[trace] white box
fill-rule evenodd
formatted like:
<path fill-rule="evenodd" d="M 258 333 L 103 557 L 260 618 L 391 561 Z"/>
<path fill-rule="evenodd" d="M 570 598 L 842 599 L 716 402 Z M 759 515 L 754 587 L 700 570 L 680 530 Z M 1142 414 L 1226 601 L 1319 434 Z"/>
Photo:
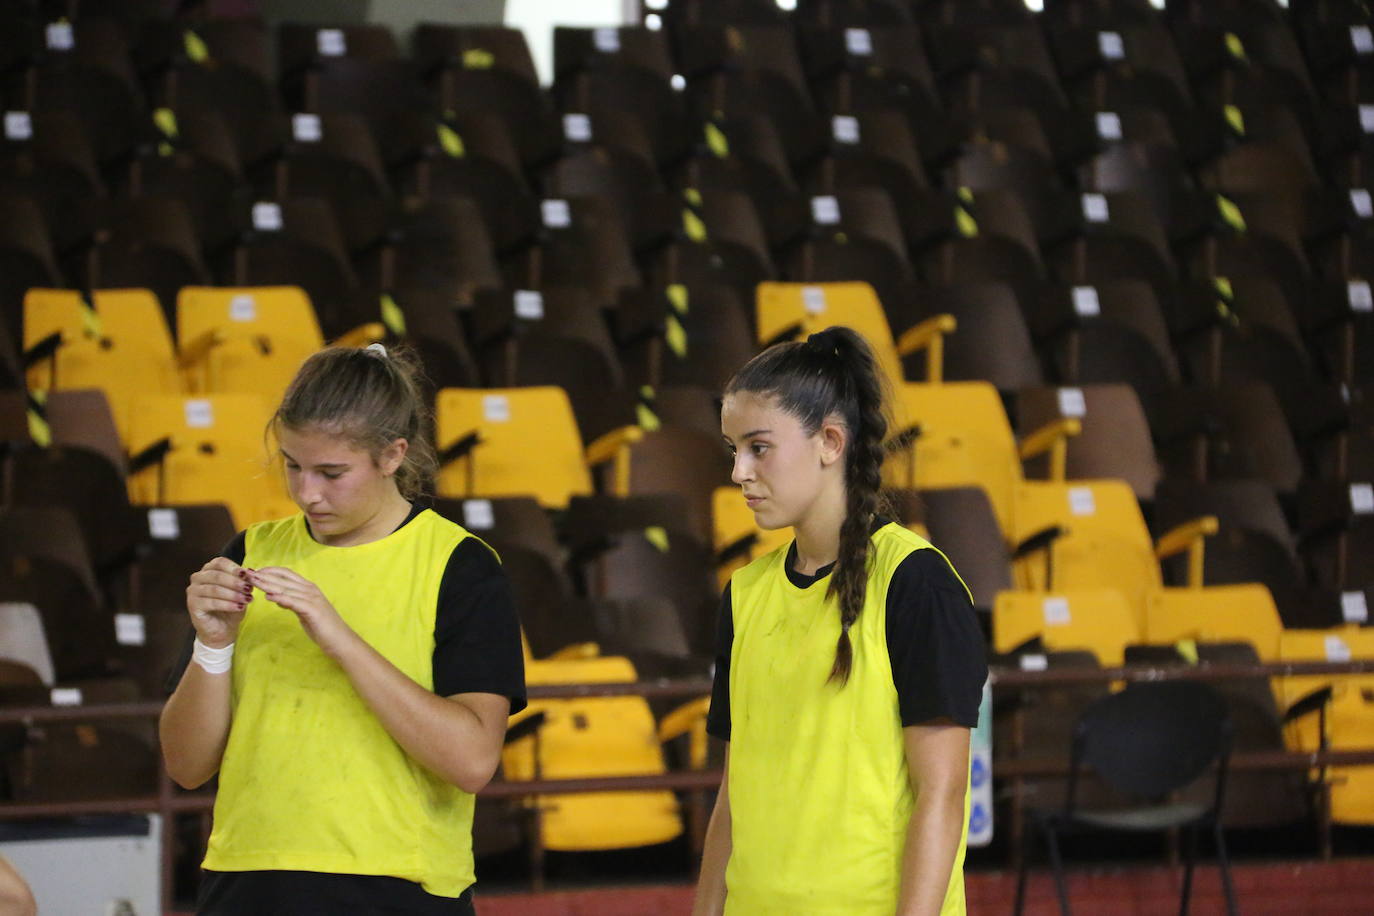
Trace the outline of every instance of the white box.
<path fill-rule="evenodd" d="M 39 914 L 81 914 L 132 913 L 138 916 L 161 916 L 160 886 L 161 834 L 160 816 L 154 814 L 83 818 L 80 823 L 66 819 L 40 822 L 8 822 L 0 825 L 0 854 L 10 861 L 28 883 L 36 899 Z"/>

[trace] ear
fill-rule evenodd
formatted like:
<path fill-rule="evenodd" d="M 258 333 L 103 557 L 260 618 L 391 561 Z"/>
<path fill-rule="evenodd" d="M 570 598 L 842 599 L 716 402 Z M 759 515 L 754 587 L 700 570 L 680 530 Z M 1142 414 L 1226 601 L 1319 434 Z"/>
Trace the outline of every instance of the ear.
<path fill-rule="evenodd" d="M 848 438 L 847 428 L 835 418 L 828 418 L 821 426 L 817 433 L 820 441 L 820 456 L 822 467 L 827 467 L 842 461 Z"/>
<path fill-rule="evenodd" d="M 408 451 L 408 441 L 404 438 L 397 438 L 384 448 L 378 458 L 378 466 L 384 476 L 389 477 L 393 476 L 402 464 Z"/>

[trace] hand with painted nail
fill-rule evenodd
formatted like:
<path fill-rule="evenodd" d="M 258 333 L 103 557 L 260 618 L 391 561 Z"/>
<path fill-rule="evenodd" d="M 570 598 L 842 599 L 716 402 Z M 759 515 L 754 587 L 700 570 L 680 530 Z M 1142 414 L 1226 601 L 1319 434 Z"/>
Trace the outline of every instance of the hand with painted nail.
<path fill-rule="evenodd" d="M 187 591 L 187 609 L 198 638 L 203 645 L 212 648 L 222 648 L 234 642 L 244 611 L 252 595 L 252 587 L 247 578 L 248 570 L 222 556 L 211 560 L 191 576 Z"/>
<path fill-rule="evenodd" d="M 356 634 L 342 618 L 316 585 L 288 568 L 282 567 L 266 567 L 248 572 L 249 582 L 255 587 L 261 589 L 266 599 L 296 614 L 307 633 L 327 654 L 334 656 L 347 639 L 356 638 Z"/>

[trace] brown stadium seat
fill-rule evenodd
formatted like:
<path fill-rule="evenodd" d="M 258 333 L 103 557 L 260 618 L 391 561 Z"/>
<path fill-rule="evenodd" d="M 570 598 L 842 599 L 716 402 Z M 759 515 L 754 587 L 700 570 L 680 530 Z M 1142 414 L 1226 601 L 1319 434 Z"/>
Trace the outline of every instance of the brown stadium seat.
<path fill-rule="evenodd" d="M 1017 415 L 1021 429 L 1036 429 L 1059 418 L 1077 418 L 1082 430 L 1067 443 L 1066 474 L 1072 478 L 1117 478 L 1128 482 L 1139 501 L 1151 502 L 1161 474 L 1145 413 L 1136 392 L 1126 384 L 1051 388 L 1029 388 L 1020 390 L 1016 395 Z M 1046 459 L 1036 458 L 1027 463 L 1027 476 L 1038 477 L 1045 473 Z"/>
<path fill-rule="evenodd" d="M 803 232 L 806 219 L 806 206 L 787 158 L 783 140 L 772 118 L 762 114 L 735 114 L 713 113 L 699 124 L 693 122 L 694 138 L 704 141 L 704 148 L 691 153 L 679 168 L 676 180 L 684 189 L 695 188 L 702 192 L 732 191 L 747 194 L 757 210 L 757 218 L 767 239 L 767 246 L 776 249 L 796 239 Z"/>
<path fill-rule="evenodd" d="M 0 142 L 0 186 L 6 196 L 17 195 L 28 196 L 41 207 L 47 222 L 57 234 L 59 248 L 78 230 L 80 205 L 84 200 L 106 196 L 107 187 L 100 173 L 93 149 L 80 120 L 69 110 L 18 112 L 9 116 L 4 138 Z"/>
<path fill-rule="evenodd" d="M 614 202 L 635 250 L 650 250 L 661 244 L 674 226 L 672 222 L 657 217 L 660 209 L 646 204 L 646 198 L 665 195 L 647 136 L 635 121 L 613 112 L 593 114 L 565 113 L 565 130 L 580 139 L 567 145 L 566 153 L 551 168 L 545 179 L 545 191 L 551 197 L 602 196 Z"/>
<path fill-rule="evenodd" d="M 719 111 L 726 115 L 761 114 L 771 117 L 793 165 L 811 159 L 825 138 L 812 101 L 793 34 L 786 26 L 754 25 L 728 25 L 717 19 L 712 24 L 680 29 L 676 35 L 679 65 L 688 81 L 689 106 L 701 119 Z"/>
<path fill-rule="evenodd" d="M 403 177 L 397 180 L 400 191 L 426 198 L 455 195 L 470 198 L 478 204 L 497 254 L 518 251 L 534 241 L 540 226 L 538 202 L 527 180 L 508 125 L 497 114 L 465 111 L 450 118 L 416 113 L 401 118 L 389 137 L 402 159 Z"/>
<path fill-rule="evenodd" d="M 115 23 L 107 19 L 82 17 L 69 25 L 70 47 L 51 47 L 34 69 L 23 94 L 24 102 L 20 107 L 30 110 L 69 110 L 81 120 L 102 168 L 110 168 L 127 158 L 145 135 L 147 108 L 130 56 L 126 38 Z"/>
<path fill-rule="evenodd" d="M 279 105 L 271 63 L 270 41 L 261 20 L 250 18 L 224 18 L 201 21 L 182 32 L 182 53 L 171 56 L 168 68 L 153 92 L 153 102 L 177 112 L 205 110 L 219 112 L 235 140 L 243 166 L 248 168 L 256 164 L 263 152 L 256 143 L 261 116 L 278 110 Z"/>
<path fill-rule="evenodd" d="M 67 273 L 74 283 L 88 289 L 96 288 L 143 287 L 153 291 L 173 328 L 176 293 L 182 286 L 206 284 L 210 278 L 189 208 L 177 198 L 148 197 L 124 201 L 97 201 L 92 210 L 93 235 L 90 248 L 69 254 Z"/>
<path fill-rule="evenodd" d="M 1261 480 L 1235 480 L 1204 483 L 1166 478 L 1157 486 L 1153 524 L 1157 532 L 1202 514 L 1217 517 L 1220 531 L 1207 541 L 1204 568 L 1205 585 L 1260 583 L 1268 588 L 1286 627 L 1302 627 L 1314 616 L 1313 598 L 1298 556 L 1296 540 L 1286 521 L 1273 489 Z M 1184 580 L 1182 557 L 1164 561 L 1165 582 L 1179 586 Z"/>
<path fill-rule="evenodd" d="M 1261 478 L 1281 494 L 1293 494 L 1303 474 L 1302 460 L 1279 402 L 1267 383 L 1251 381 L 1218 388 L 1182 387 L 1154 397 L 1150 406 L 1152 427 L 1158 446 L 1158 453 L 1167 476 L 1201 481 L 1246 478 Z"/>
<path fill-rule="evenodd" d="M 369 289 L 420 288 L 444 289 L 452 292 L 458 304 L 469 304 L 478 291 L 499 288 L 502 281 L 491 238 L 482 220 L 479 206 L 470 199 L 446 194 L 424 200 L 408 199 L 401 204 L 389 228 L 385 244 L 361 260 L 360 277 Z"/>
<path fill-rule="evenodd" d="M 281 140 L 280 155 L 262 166 L 256 180 L 257 199 L 321 198 L 329 201 L 349 251 L 358 251 L 376 244 L 386 231 L 393 202 L 380 151 L 366 120 L 356 114 L 280 115 L 270 119 Z"/>
<path fill-rule="evenodd" d="M 1044 374 L 1014 290 L 1004 282 L 972 280 L 943 286 L 922 286 L 915 291 L 908 311 L 896 306 L 886 308 L 895 327 L 910 327 L 938 315 L 952 315 L 963 333 L 951 335 L 944 344 L 944 377 L 952 381 L 983 380 L 991 383 L 1002 392 L 1043 384 Z M 924 375 L 923 361 L 919 353 L 903 356 L 903 365 L 907 378 L 918 378 Z"/>
<path fill-rule="evenodd" d="M 1161 304 L 1150 285 L 1143 280 L 1121 279 L 1091 285 L 1047 286 L 1028 311 L 1028 325 L 1058 379 L 1067 384 L 1125 383 L 1131 385 L 1143 399 L 1154 393 L 1180 384 L 1181 376 Z"/>
<path fill-rule="evenodd" d="M 43 619 L 43 626 L 58 679 L 106 674 L 114 635 L 79 526 L 68 510 L 54 507 L 21 507 L 5 510 L 0 528 L 0 595 L 7 601 L 25 602 L 37 607 Z"/>
<path fill-rule="evenodd" d="M 7 501 L 13 506 L 66 509 L 77 523 L 91 566 L 103 588 L 116 589 L 136 555 L 142 540 L 136 514 L 131 508 L 122 470 L 98 452 L 76 446 L 19 449 L 6 460 L 4 471 L 16 483 Z"/>
<path fill-rule="evenodd" d="M 933 190 L 927 193 L 919 208 L 901 215 L 912 259 L 928 283 L 947 284 L 970 280 L 999 280 L 1014 287 L 1019 301 L 1031 301 L 1047 278 L 1034 225 L 1019 195 L 1009 191 Z"/>
<path fill-rule="evenodd" d="M 530 169 L 554 159 L 558 148 L 558 135 L 551 106 L 540 88 L 525 37 L 517 28 L 421 24 L 412 35 L 413 56 L 422 76 L 438 95 L 441 110 L 482 111 L 500 115 L 511 127 L 522 162 Z"/>
<path fill-rule="evenodd" d="M 158 109 L 154 119 L 159 135 L 158 143 L 143 149 L 130 165 L 127 192 L 130 196 L 174 197 L 186 205 L 198 238 L 206 251 L 214 251 L 231 241 L 234 227 L 230 213 L 249 193 L 238 145 L 224 117 L 215 110 L 183 108 L 179 113 L 169 109 Z"/>
<path fill-rule="evenodd" d="M 388 27 L 368 24 L 317 24 L 284 22 L 277 25 L 277 79 L 288 106 L 299 111 L 312 110 L 310 78 L 314 74 L 328 69 L 339 60 L 390 61 L 402 56 L 394 36 Z"/>
<path fill-rule="evenodd" d="M 471 313 L 474 353 L 489 386 L 503 388 L 552 384 L 565 389 L 571 402 L 580 432 L 589 440 L 634 420 L 623 370 L 602 313 L 603 305 L 580 287 L 545 286 L 541 289 L 505 290 L 479 294 Z"/>
<path fill-rule="evenodd" d="M 507 282 L 514 288 L 536 289 L 546 285 L 580 285 L 590 287 L 599 301 L 612 302 L 620 290 L 640 286 L 642 277 L 633 257 L 628 233 L 613 202 L 603 197 L 579 197 L 575 198 L 545 198 L 541 203 L 542 231 L 539 244 L 504 265 Z"/>
<path fill-rule="evenodd" d="M 812 217 L 808 236 L 790 255 L 782 266 L 783 275 L 795 281 L 813 283 L 859 280 L 873 286 L 882 302 L 902 302 L 917 277 L 908 259 L 898 214 L 891 200 L 879 187 L 838 190 L 810 197 Z"/>
<path fill-rule="evenodd" d="M 751 316 L 730 287 L 701 284 L 667 284 L 622 292 L 613 319 L 628 379 L 635 385 L 697 385 L 719 393 L 731 377 L 756 351 L 751 330 Z"/>
<path fill-rule="evenodd" d="M 64 284 L 41 209 L 30 197 L 15 196 L 0 198 L 0 312 L 12 342 L 24 341 L 22 304 L 28 289 L 35 287 L 58 287 Z"/>
<path fill-rule="evenodd" d="M 680 200 L 666 202 L 668 219 L 681 225 L 670 241 L 651 256 L 644 272 L 651 284 L 670 284 L 730 286 L 743 302 L 751 300 L 757 284 L 777 278 L 762 214 L 748 191 L 706 187 L 686 187 L 680 191 Z"/>
<path fill-rule="evenodd" d="M 345 243 L 329 202 L 313 198 L 293 198 L 284 200 L 262 200 L 243 207 L 235 215 L 240 234 L 232 251 L 222 258 L 216 272 L 218 281 L 227 285 L 248 286 L 297 285 L 304 289 L 321 314 L 321 324 L 328 324 L 327 311 L 331 303 L 343 301 L 359 282 L 347 256 Z"/>
<path fill-rule="evenodd" d="M 674 164 L 685 155 L 690 141 L 683 98 L 670 84 L 675 71 L 666 33 L 641 27 L 591 28 L 556 26 L 554 30 L 554 93 L 563 112 L 618 110 L 636 118 L 648 135 L 657 161 L 664 166 Z"/>

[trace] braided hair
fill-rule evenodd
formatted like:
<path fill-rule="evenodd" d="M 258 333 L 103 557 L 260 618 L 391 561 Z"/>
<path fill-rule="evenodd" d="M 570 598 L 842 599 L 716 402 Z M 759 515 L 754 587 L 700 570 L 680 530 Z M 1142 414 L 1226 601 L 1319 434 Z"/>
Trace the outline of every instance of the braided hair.
<path fill-rule="evenodd" d="M 840 533 L 838 555 L 827 594 L 838 598 L 841 628 L 829 681 L 846 684 L 852 669 L 853 653 L 849 632 L 863 608 L 867 584 L 871 525 L 881 510 L 881 468 L 884 456 L 883 444 L 888 426 L 884 413 L 883 377 L 870 347 L 861 336 L 849 328 L 831 327 L 802 340 L 771 346 L 740 369 L 727 385 L 724 393 L 747 392 L 774 397 L 779 408 L 797 418 L 807 436 L 814 435 L 828 419 L 838 417 L 849 434 L 844 459 L 846 514 Z"/>

